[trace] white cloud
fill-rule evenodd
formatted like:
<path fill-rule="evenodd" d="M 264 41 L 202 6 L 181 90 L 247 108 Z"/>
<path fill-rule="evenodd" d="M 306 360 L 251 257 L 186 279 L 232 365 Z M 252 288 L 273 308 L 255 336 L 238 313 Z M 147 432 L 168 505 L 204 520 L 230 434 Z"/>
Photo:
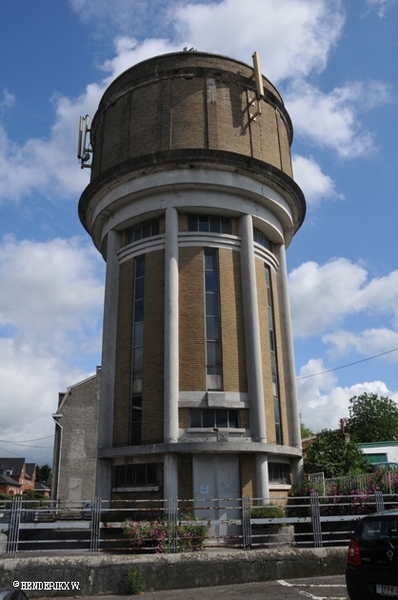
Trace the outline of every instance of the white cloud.
<path fill-rule="evenodd" d="M 15 97 L 13 94 L 9 93 L 7 89 L 3 89 L 3 98 L 0 102 L 0 113 L 5 110 L 11 108 L 15 103 Z"/>
<path fill-rule="evenodd" d="M 17 242 L 11 237 L 7 237 L 0 246 L 0 325 L 12 331 L 16 341 L 22 348 L 27 344 L 33 348 L 39 348 L 46 353 L 59 357 L 72 356 L 78 353 L 92 353 L 98 351 L 98 331 L 101 318 L 103 298 L 102 261 L 97 252 L 91 244 L 82 244 L 79 239 L 54 239 L 46 243 L 32 242 L 28 240 Z"/>
<path fill-rule="evenodd" d="M 332 346 L 330 353 L 334 357 L 346 354 L 353 351 L 360 355 L 367 357 L 383 353 L 398 347 L 398 332 L 384 327 L 376 328 L 367 329 L 358 333 L 344 330 L 339 330 L 332 333 L 325 334 L 322 338 L 323 342 Z M 398 361 L 398 351 L 383 355 L 383 360 Z"/>
<path fill-rule="evenodd" d="M 0 338 L 0 354 L 2 358 L 0 365 L 0 380 L 2 384 L 2 391 L 0 401 L 1 420 L 0 429 L 0 455 L 4 456 L 15 455 L 21 456 L 32 462 L 43 463 L 52 461 L 52 438 L 21 445 L 7 444 L 3 441 L 16 441 L 34 440 L 54 434 L 54 425 L 51 414 L 57 410 L 58 392 L 65 391 L 66 387 L 87 377 L 88 373 L 81 368 L 73 368 L 53 354 L 39 349 L 28 344 L 20 344 L 9 338 Z"/>
<path fill-rule="evenodd" d="M 101 68 L 106 71 L 110 71 L 111 75 L 108 80 L 109 81 L 117 76 L 133 65 L 151 57 L 166 53 L 181 51 L 182 47 L 165 39 L 148 39 L 140 43 L 135 39 L 128 37 L 120 37 L 115 40 L 115 47 L 116 55 L 111 59 L 106 61 Z"/>
<path fill-rule="evenodd" d="M 366 0 L 366 4 L 368 5 L 370 9 L 375 9 L 379 17 L 384 17 L 389 9 L 395 4 L 397 0 Z"/>
<path fill-rule="evenodd" d="M 100 352 L 103 296 L 103 272 L 102 260 L 92 245 L 82 244 L 79 239 L 55 239 L 45 243 L 26 241 L 18 242 L 9 236 L 0 245 L 0 354 L 2 358 L 0 364 L 1 395 L 0 400 L 0 440 L 30 440 L 54 434 L 54 427 L 51 417 L 57 406 L 57 393 L 86 377 L 95 370 Z M 52 450 L 13 446 L 0 442 L 0 447 L 38 462 L 49 462 L 52 458 Z M 51 445 L 52 439 L 31 446 Z"/>
<path fill-rule="evenodd" d="M 216 52 L 233 56 L 250 63 L 250 55 L 256 50 L 260 52 L 263 72 L 274 82 L 290 77 L 306 76 L 310 73 L 323 71 L 331 49 L 339 39 L 344 21 L 341 2 L 337 0 L 268 0 L 246 0 L 243 9 L 241 0 L 224 0 L 220 2 L 214 2 L 181 4 L 175 11 L 175 26 L 181 39 L 188 40 L 198 50 Z"/>
<path fill-rule="evenodd" d="M 358 108 L 369 109 L 386 102 L 389 97 L 388 88 L 379 82 L 370 82 L 366 84 L 355 82 L 336 88 L 331 93 L 326 94 L 307 82 L 302 80 L 294 82 L 285 97 L 286 104 L 295 126 L 295 131 L 309 140 L 317 146 L 333 149 L 343 158 L 354 158 L 368 154 L 374 151 L 374 141 L 371 132 L 361 130 L 358 115 Z"/>
<path fill-rule="evenodd" d="M 295 181 L 299 184 L 305 195 L 307 203 L 309 208 L 316 207 L 322 200 L 329 199 L 343 198 L 343 196 L 337 193 L 335 189 L 335 184 L 331 178 L 323 173 L 319 165 L 312 156 L 308 157 L 297 155 L 293 155 L 292 159 L 294 176 Z"/>
<path fill-rule="evenodd" d="M 349 398 L 365 393 L 373 393 L 389 397 L 398 402 L 398 392 L 394 392 L 388 389 L 384 382 L 378 381 L 358 383 L 348 387 L 338 387 L 336 375 L 332 372 L 322 373 L 325 369 L 322 359 L 312 359 L 301 369 L 297 383 L 298 387 L 299 404 L 303 423 L 315 432 L 325 429 L 337 429 L 341 418 L 348 417 Z"/>
<path fill-rule="evenodd" d="M 364 268 L 343 258 L 337 258 L 321 266 L 315 262 L 307 262 L 291 272 L 289 278 L 293 325 L 293 329 L 296 336 L 305 338 L 311 335 L 321 334 L 331 327 L 336 328 L 346 316 L 364 311 L 368 316 L 383 314 L 392 317 L 395 323 L 398 318 L 398 271 L 394 271 L 385 277 L 377 278 L 368 281 L 368 273 Z"/>

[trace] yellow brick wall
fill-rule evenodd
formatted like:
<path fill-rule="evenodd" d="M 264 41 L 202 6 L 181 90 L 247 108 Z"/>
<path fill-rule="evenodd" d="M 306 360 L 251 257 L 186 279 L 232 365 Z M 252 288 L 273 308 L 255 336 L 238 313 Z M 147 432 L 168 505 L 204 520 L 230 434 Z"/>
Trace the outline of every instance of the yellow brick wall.
<path fill-rule="evenodd" d="M 190 409 L 188 408 L 179 408 L 179 428 L 184 429 L 188 428 L 190 425 Z"/>
<path fill-rule="evenodd" d="M 232 250 L 220 248 L 219 254 L 221 320 L 223 374 L 223 386 L 225 391 L 236 391 L 247 392 L 247 385 L 245 351 L 243 320 L 243 309 L 240 264 L 240 254 Z"/>
<path fill-rule="evenodd" d="M 180 373 L 180 391 L 206 390 L 205 334 L 204 297 L 203 248 L 180 248 L 179 255 L 179 347 L 180 357 L 179 361 Z"/>
<path fill-rule="evenodd" d="M 134 258 L 121 264 L 120 269 L 117 334 L 116 341 L 115 389 L 114 404 L 114 445 L 122 446 L 129 444 L 129 423 L 130 401 L 131 375 L 132 314 L 133 298 L 134 266 Z"/>
<path fill-rule="evenodd" d="M 178 495 L 179 499 L 186 500 L 191 499 L 193 494 L 193 484 L 192 461 L 192 456 L 186 454 L 182 455 L 178 454 Z M 184 505 L 180 507 L 183 510 L 190 507 L 190 505 Z"/>
<path fill-rule="evenodd" d="M 256 482 L 255 469 L 255 458 L 254 454 L 240 454 L 239 457 L 239 464 L 241 487 L 241 492 L 242 496 L 255 497 Z"/>
<path fill-rule="evenodd" d="M 147 253 L 145 259 L 144 317 L 144 345 L 143 378 L 142 423 L 142 444 L 149 443 L 163 442 L 163 400 L 164 390 L 163 386 L 164 368 L 164 250 Z"/>

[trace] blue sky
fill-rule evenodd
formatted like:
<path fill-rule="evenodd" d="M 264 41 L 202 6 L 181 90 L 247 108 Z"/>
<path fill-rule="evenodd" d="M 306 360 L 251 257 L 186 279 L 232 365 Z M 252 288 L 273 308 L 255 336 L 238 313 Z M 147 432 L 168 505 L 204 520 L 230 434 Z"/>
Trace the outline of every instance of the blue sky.
<path fill-rule="evenodd" d="M 104 265 L 77 217 L 77 202 L 90 177 L 80 169 L 76 157 L 78 116 L 93 113 L 104 90 L 117 75 L 133 64 L 151 56 L 188 47 L 228 55 L 251 64 L 253 50 L 260 52 L 263 73 L 279 88 L 293 121 L 295 135 L 292 150 L 295 176 L 309 202 L 306 220 L 287 251 L 300 407 L 303 422 L 314 430 L 337 427 L 340 418 L 348 416 L 348 399 L 365 391 L 387 395 L 398 402 L 398 351 L 389 352 L 398 348 L 397 136 L 398 64 L 398 0 L 245 0 L 198 1 L 170 0 L 15 0 L 0 3 L 0 456 L 23 456 L 39 463 L 52 461 L 53 420 L 59 392 L 92 374 L 100 360 Z"/>

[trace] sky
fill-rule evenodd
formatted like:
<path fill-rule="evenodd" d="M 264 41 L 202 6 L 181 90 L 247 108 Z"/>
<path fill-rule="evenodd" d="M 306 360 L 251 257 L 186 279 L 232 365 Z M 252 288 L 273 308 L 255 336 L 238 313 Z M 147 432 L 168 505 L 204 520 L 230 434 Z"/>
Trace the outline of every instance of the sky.
<path fill-rule="evenodd" d="M 51 463 L 54 425 L 51 415 L 56 412 L 59 392 L 93 374 L 100 361 L 105 264 L 76 216 L 79 197 L 89 181 L 89 171 L 80 169 L 76 156 L 78 116 L 95 113 L 101 95 L 112 80 L 130 66 L 154 55 L 190 48 L 227 55 L 250 64 L 253 51 L 259 51 L 263 74 L 275 84 L 282 95 L 295 127 L 292 149 L 294 176 L 307 197 L 307 218 L 287 251 L 298 392 L 302 422 L 315 432 L 339 427 L 339 420 L 349 416 L 349 399 L 366 392 L 387 396 L 398 402 L 398 182 L 398 108 L 398 0 L 194 0 L 2 0 L 0 7 L 0 456 L 21 456 L 38 464 Z"/>

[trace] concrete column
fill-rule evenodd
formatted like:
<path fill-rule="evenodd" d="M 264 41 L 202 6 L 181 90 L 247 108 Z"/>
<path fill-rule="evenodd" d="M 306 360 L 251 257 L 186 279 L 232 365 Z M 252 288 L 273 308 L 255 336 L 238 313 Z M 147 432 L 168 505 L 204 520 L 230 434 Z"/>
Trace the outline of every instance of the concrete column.
<path fill-rule="evenodd" d="M 266 454 L 259 453 L 255 455 L 256 476 L 256 497 L 269 499 L 270 495 L 269 486 L 268 459 Z"/>
<path fill-rule="evenodd" d="M 166 209 L 165 254 L 165 312 L 164 319 L 165 323 L 164 382 L 164 442 L 178 442 L 178 408 L 179 386 L 179 330 L 178 313 L 179 309 L 178 298 L 179 291 L 178 254 L 178 211 L 174 208 L 170 207 Z"/>
<path fill-rule="evenodd" d="M 112 448 L 113 442 L 114 398 L 115 376 L 116 340 L 117 328 L 117 314 L 119 287 L 119 264 L 117 253 L 120 247 L 120 234 L 115 231 L 109 231 L 107 239 L 107 254 L 106 281 L 104 307 L 101 378 L 99 411 L 98 430 L 98 448 Z M 105 500 L 110 499 L 111 491 L 111 466 L 110 461 L 98 460 L 96 476 L 96 495 Z"/>
<path fill-rule="evenodd" d="M 266 443 L 266 427 L 263 382 L 262 359 L 260 336 L 255 263 L 253 240 L 253 228 L 251 215 L 245 215 L 240 218 L 239 224 L 241 240 L 241 269 L 245 336 L 246 352 L 246 364 L 248 384 L 248 394 L 250 403 L 251 425 L 252 434 L 254 441 Z"/>
<path fill-rule="evenodd" d="M 291 316 L 288 286 L 285 246 L 283 244 L 275 248 L 275 254 L 279 263 L 279 267 L 277 276 L 278 288 L 278 294 L 280 314 L 280 322 L 284 363 L 284 373 L 288 420 L 289 434 L 289 444 L 294 447 L 301 449 L 301 436 L 299 406 L 297 394 L 295 362 L 294 358 L 293 337 L 291 322 Z M 302 479 L 302 459 L 292 461 L 292 482 L 296 483 Z"/>
<path fill-rule="evenodd" d="M 178 497 L 178 477 L 177 454 L 164 454 L 164 485 L 163 496 L 165 500 Z"/>

